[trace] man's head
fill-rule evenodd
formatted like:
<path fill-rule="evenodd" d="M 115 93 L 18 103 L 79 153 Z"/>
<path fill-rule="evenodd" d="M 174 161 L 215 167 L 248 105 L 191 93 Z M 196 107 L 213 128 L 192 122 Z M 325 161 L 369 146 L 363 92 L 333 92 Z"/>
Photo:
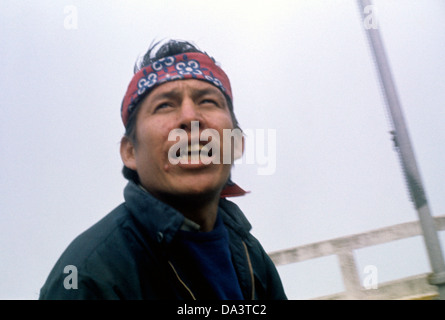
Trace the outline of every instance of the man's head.
<path fill-rule="evenodd" d="M 224 72 L 214 64 L 214 60 L 188 42 L 170 41 L 157 48 L 157 43 L 150 48 L 135 69 L 135 76 L 123 101 L 122 116 L 126 130 L 121 142 L 121 154 L 124 164 L 123 173 L 126 178 L 140 184 L 153 194 L 162 193 L 173 195 L 202 194 L 219 192 L 230 177 L 231 164 L 173 164 L 169 161 L 168 153 L 175 141 L 169 141 L 168 136 L 175 128 L 186 131 L 190 143 L 192 136 L 192 121 L 199 121 L 199 133 L 206 129 L 214 129 L 223 138 L 223 130 L 239 128 L 233 109 L 230 85 Z M 161 78 L 169 80 L 155 82 Z M 200 147 L 206 143 L 202 141 Z"/>

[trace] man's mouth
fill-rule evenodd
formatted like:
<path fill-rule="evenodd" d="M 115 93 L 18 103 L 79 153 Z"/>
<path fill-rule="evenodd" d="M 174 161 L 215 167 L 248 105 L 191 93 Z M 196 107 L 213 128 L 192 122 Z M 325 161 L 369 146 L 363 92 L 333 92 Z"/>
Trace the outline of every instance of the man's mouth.
<path fill-rule="evenodd" d="M 213 152 L 212 148 L 209 147 L 208 144 L 204 145 L 200 143 L 195 143 L 197 144 L 189 144 L 186 146 L 187 150 L 184 150 L 181 148 L 176 151 L 176 156 L 180 161 L 183 160 L 187 160 L 196 159 L 198 162 L 200 157 L 205 157 L 210 158 L 213 156 Z"/>

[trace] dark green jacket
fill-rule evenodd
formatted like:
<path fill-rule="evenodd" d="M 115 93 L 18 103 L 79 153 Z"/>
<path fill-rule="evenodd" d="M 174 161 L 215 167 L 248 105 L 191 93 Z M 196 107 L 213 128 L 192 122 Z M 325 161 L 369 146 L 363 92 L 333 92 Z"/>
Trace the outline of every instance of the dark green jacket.
<path fill-rule="evenodd" d="M 172 254 L 171 245 L 176 233 L 184 223 L 184 216 L 173 208 L 158 200 L 130 181 L 124 191 L 125 202 L 119 206 L 101 220 L 79 236 L 71 243 L 56 263 L 40 293 L 40 299 L 205 299 L 200 289 L 199 283 L 192 283 L 185 269 L 180 268 L 178 258 Z M 280 278 L 274 265 L 258 241 L 250 233 L 251 225 L 236 204 L 225 199 L 220 199 L 219 212 L 229 233 L 230 249 L 234 266 L 236 271 L 243 295 L 245 299 L 286 299 Z"/>

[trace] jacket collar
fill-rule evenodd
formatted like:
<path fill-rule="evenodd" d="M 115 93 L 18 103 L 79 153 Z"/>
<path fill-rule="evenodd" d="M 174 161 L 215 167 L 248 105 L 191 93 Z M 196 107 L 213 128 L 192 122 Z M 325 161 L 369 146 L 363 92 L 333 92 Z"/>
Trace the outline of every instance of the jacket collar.
<path fill-rule="evenodd" d="M 129 182 L 124 190 L 124 195 L 125 203 L 132 215 L 140 225 L 139 227 L 143 229 L 149 237 L 160 243 L 165 242 L 170 243 L 177 231 L 182 225 L 184 220 L 184 216 L 172 207 L 159 200 L 146 191 L 141 188 L 133 182 Z"/>
<path fill-rule="evenodd" d="M 237 233 L 244 239 L 248 234 L 252 227 L 250 223 L 241 210 L 235 203 L 228 200 L 222 197 L 219 202 L 219 211 L 221 214 L 225 225 L 230 229 L 231 229 Z"/>
<path fill-rule="evenodd" d="M 129 182 L 124 190 L 124 194 L 125 204 L 142 229 L 149 237 L 158 242 L 170 243 L 173 239 L 176 233 L 183 225 L 185 217 L 179 212 L 170 206 L 159 200 L 133 182 Z M 236 204 L 226 199 L 221 198 L 219 204 L 219 211 L 226 226 L 239 234 L 242 238 L 246 237 L 251 228 L 250 223 Z"/>

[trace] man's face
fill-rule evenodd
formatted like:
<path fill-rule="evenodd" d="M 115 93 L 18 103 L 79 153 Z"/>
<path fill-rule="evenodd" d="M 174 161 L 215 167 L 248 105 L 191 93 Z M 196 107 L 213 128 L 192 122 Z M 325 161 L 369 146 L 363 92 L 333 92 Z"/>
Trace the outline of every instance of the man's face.
<path fill-rule="evenodd" d="M 229 177 L 231 164 L 215 163 L 205 164 L 201 163 L 173 164 L 168 160 L 169 149 L 178 142 L 168 140 L 169 133 L 175 129 L 182 129 L 187 133 L 189 149 L 192 141 L 200 141 L 200 148 L 208 142 L 199 140 L 201 132 L 206 129 L 214 129 L 219 133 L 220 141 L 220 154 L 223 155 L 223 129 L 233 129 L 233 124 L 231 116 L 225 97 L 220 90 L 211 84 L 204 81 L 190 79 L 168 82 L 156 88 L 141 102 L 136 121 L 136 145 L 130 142 L 128 138 L 123 139 L 121 145 L 121 153 L 125 166 L 138 172 L 142 186 L 153 194 L 190 195 L 219 192 Z M 199 130 L 192 130 L 192 121 L 199 121 Z M 192 132 L 199 133 L 199 137 L 192 137 Z"/>

